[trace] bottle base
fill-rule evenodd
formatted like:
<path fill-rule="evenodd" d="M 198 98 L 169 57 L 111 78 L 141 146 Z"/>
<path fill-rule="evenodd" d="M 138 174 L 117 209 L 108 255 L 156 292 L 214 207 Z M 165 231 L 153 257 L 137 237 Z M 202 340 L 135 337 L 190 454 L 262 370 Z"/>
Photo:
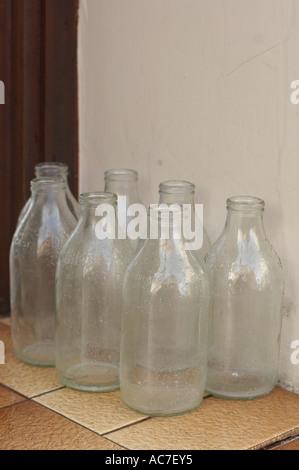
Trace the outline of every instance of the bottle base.
<path fill-rule="evenodd" d="M 203 394 L 199 394 L 197 390 L 176 389 L 171 390 L 160 387 L 150 387 L 150 386 L 141 388 L 136 385 L 130 385 L 130 387 L 121 387 L 121 392 L 124 403 L 132 410 L 148 416 L 163 417 L 180 416 L 191 412 L 198 408 L 202 402 Z"/>
<path fill-rule="evenodd" d="M 198 403 L 198 404 L 189 409 L 181 410 L 170 412 L 158 410 L 154 411 L 153 410 L 141 409 L 135 407 L 129 404 L 124 401 L 124 402 L 128 408 L 129 408 L 133 411 L 147 416 L 156 417 L 176 417 L 185 415 L 190 413 L 196 410 L 201 404 L 202 400 Z"/>
<path fill-rule="evenodd" d="M 16 351 L 16 355 L 18 359 L 28 365 L 38 367 L 55 367 L 54 350 L 54 342 L 45 340 L 47 341 L 42 341 L 29 345 L 25 347 L 20 351 Z"/>
<path fill-rule="evenodd" d="M 58 369 L 57 372 L 60 380 L 65 386 L 79 391 L 92 392 L 108 392 L 119 389 L 118 367 L 107 363 L 81 363 L 69 367 L 63 374 Z"/>
<path fill-rule="evenodd" d="M 267 381 L 263 378 L 257 376 L 233 373 L 224 373 L 211 376 L 208 379 L 206 388 L 206 392 L 216 397 L 224 399 L 244 401 L 258 399 L 267 396 L 273 391 L 274 385 L 269 386 L 269 381 Z"/>

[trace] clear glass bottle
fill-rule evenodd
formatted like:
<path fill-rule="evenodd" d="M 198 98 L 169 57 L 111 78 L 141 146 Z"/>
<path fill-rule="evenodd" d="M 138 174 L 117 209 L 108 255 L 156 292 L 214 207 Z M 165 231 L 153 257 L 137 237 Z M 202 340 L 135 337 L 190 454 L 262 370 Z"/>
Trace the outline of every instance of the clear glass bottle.
<path fill-rule="evenodd" d="M 56 307 L 55 279 L 57 260 L 62 247 L 75 227 L 77 222 L 66 203 L 66 185 L 63 178 L 35 178 L 31 183 L 31 189 L 32 195 L 29 207 L 14 235 L 11 246 L 10 257 L 11 314 L 13 343 L 16 355 L 22 361 L 31 365 L 42 366 L 54 366 L 55 362 L 54 351 L 55 320 Z"/>
<path fill-rule="evenodd" d="M 210 323 L 210 337 L 207 391 L 216 396 L 232 399 L 252 399 L 266 395 L 271 392 L 275 385 L 277 377 L 280 341 L 284 284 L 282 266 L 279 258 L 266 237 L 263 225 L 264 202 L 257 197 L 231 197 L 227 202 L 227 218 L 224 231 L 207 256 L 206 263 L 211 276 L 213 305 Z"/>
<path fill-rule="evenodd" d="M 80 210 L 78 201 L 76 200 L 71 191 L 68 184 L 68 167 L 66 164 L 58 162 L 44 162 L 38 163 L 35 167 L 35 178 L 50 177 L 60 177 L 64 179 L 66 183 L 66 197 L 68 205 L 70 209 L 74 216 L 78 219 Z M 30 205 L 31 199 L 30 197 L 21 212 L 18 219 L 18 225 L 26 213 Z"/>
<path fill-rule="evenodd" d="M 123 233 L 126 233 L 127 227 L 134 216 L 127 216 L 128 207 L 134 204 L 142 204 L 139 194 L 138 187 L 138 172 L 131 169 L 112 169 L 106 171 L 104 176 L 105 178 L 105 192 L 110 192 L 116 194 L 118 197 L 118 222 Z M 131 245 L 135 253 L 139 248 L 139 240 L 130 240 Z M 122 203 L 125 197 L 125 204 Z"/>
<path fill-rule="evenodd" d="M 119 388 L 119 353 L 121 312 L 122 302 L 121 294 L 123 277 L 128 266 L 132 259 L 132 250 L 128 240 L 117 240 L 117 230 L 115 239 L 109 238 L 99 239 L 97 233 L 98 224 L 102 219 L 97 214 L 96 209 L 103 204 L 109 205 L 115 217 L 117 198 L 115 194 L 103 192 L 83 193 L 80 198 L 81 213 L 77 227 L 63 249 L 59 259 L 57 271 L 57 315 L 56 338 L 56 366 L 59 379 L 64 385 L 78 390 L 96 392 L 109 391 Z M 108 217 L 107 230 L 111 226 Z"/>
<path fill-rule="evenodd" d="M 208 277 L 190 251 L 186 250 L 183 239 L 176 236 L 181 233 L 181 210 L 171 212 L 168 208 L 160 209 L 151 205 L 149 218 L 152 225 L 158 217 L 159 226 L 157 239 L 149 237 L 129 267 L 124 280 L 121 346 L 120 379 L 122 397 L 127 406 L 139 412 L 154 416 L 168 416 L 186 413 L 198 407 L 202 400 L 206 382 L 207 352 L 207 330 L 210 294 Z M 168 228 L 163 216 L 170 212 L 171 221 L 169 237 L 161 234 Z"/>
<path fill-rule="evenodd" d="M 159 203 L 162 204 L 173 204 L 186 205 L 190 204 L 191 208 L 192 222 L 193 231 L 195 230 L 195 226 L 194 222 L 195 218 L 195 203 L 194 199 L 195 191 L 195 185 L 191 182 L 179 180 L 171 180 L 160 183 L 159 188 L 159 192 L 160 196 Z M 202 246 L 199 250 L 194 250 L 193 253 L 199 261 L 201 265 L 203 265 L 205 256 L 210 251 L 211 245 L 209 238 L 204 226 L 201 225 L 202 235 Z"/>

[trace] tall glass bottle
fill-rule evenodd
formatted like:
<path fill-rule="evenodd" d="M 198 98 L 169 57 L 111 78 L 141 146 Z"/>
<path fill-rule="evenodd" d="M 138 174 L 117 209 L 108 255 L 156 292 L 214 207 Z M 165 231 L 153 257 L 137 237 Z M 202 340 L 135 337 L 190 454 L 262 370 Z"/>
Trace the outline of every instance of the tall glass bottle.
<path fill-rule="evenodd" d="M 124 234 L 126 233 L 127 227 L 134 216 L 127 215 L 128 207 L 134 204 L 142 204 L 139 194 L 138 185 L 138 172 L 131 169 L 112 169 L 106 171 L 104 176 L 105 178 L 105 192 L 110 192 L 116 194 L 118 197 L 118 222 Z M 139 249 L 139 240 L 130 240 L 133 250 L 136 251 Z"/>
<path fill-rule="evenodd" d="M 78 202 L 73 195 L 69 187 L 68 182 L 68 167 L 66 164 L 58 162 L 40 162 L 35 167 L 35 178 L 50 177 L 60 177 L 64 179 L 66 183 L 66 197 L 69 208 L 73 215 L 78 219 L 79 217 L 79 206 Z M 29 199 L 22 210 L 19 216 L 18 220 L 18 224 L 20 223 L 30 205 L 31 199 Z"/>
<path fill-rule="evenodd" d="M 55 284 L 56 263 L 61 249 L 77 223 L 66 202 L 66 184 L 62 178 L 36 178 L 31 183 L 31 189 L 32 195 L 29 207 L 14 235 L 11 246 L 10 255 L 11 318 L 12 322 L 12 335 L 15 352 L 20 360 L 31 365 L 42 366 L 51 366 L 55 365 L 54 348 L 55 318 L 56 307 Z"/>
<path fill-rule="evenodd" d="M 194 199 L 195 191 L 195 185 L 190 182 L 178 180 L 171 180 L 160 183 L 159 188 L 159 192 L 160 196 L 159 203 L 162 204 L 169 204 L 190 205 L 193 225 L 193 230 L 195 230 L 195 203 Z M 201 248 L 193 251 L 193 253 L 199 261 L 201 265 L 203 265 L 205 256 L 209 251 L 211 247 L 209 237 L 204 227 L 201 224 L 202 236 L 202 244 Z"/>
<path fill-rule="evenodd" d="M 151 226 L 158 220 L 158 236 L 155 240 L 149 236 L 146 242 L 129 267 L 125 277 L 123 293 L 123 302 L 120 373 L 121 394 L 124 401 L 130 408 L 149 415 L 157 416 L 182 414 L 192 410 L 200 405 L 206 385 L 207 345 L 207 329 L 209 305 L 209 282 L 207 276 L 190 252 L 186 250 L 181 234 L 181 210 L 172 212 L 167 209 L 162 209 L 152 206 L 149 215 Z M 170 212 L 171 223 L 169 236 L 167 239 L 167 221 L 163 217 Z"/>
<path fill-rule="evenodd" d="M 80 198 L 81 214 L 77 227 L 63 249 L 59 259 L 57 271 L 57 315 L 56 338 L 56 366 L 59 378 L 64 385 L 79 390 L 97 392 L 114 390 L 119 387 L 119 361 L 120 327 L 122 300 L 121 293 L 124 274 L 132 257 L 131 247 L 128 240 L 117 240 L 117 231 L 114 238 L 112 230 L 110 236 L 99 237 L 97 230 L 99 225 L 104 219 L 99 217 L 97 208 L 105 204 L 112 210 L 111 215 L 115 217 L 117 198 L 115 194 L 98 192 L 82 194 Z M 113 228 L 113 224 L 107 216 L 107 235 Z"/>
<path fill-rule="evenodd" d="M 224 231 L 206 258 L 206 263 L 212 278 L 213 309 L 210 324 L 210 341 L 207 390 L 215 396 L 233 399 L 250 399 L 263 396 L 271 392 L 276 384 L 279 354 L 284 284 L 281 262 L 267 238 L 263 226 L 264 201 L 254 197 L 234 197 L 227 200 L 227 218 Z"/>

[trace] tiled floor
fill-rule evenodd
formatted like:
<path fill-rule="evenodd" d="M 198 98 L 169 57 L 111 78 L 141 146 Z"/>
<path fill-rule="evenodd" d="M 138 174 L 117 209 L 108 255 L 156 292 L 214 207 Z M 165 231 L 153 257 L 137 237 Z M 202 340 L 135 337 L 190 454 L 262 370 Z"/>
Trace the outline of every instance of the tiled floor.
<path fill-rule="evenodd" d="M 12 349 L 9 319 L 2 320 L 0 322 L 0 339 L 5 343 L 5 364 L 0 366 L 0 449 L 54 449 L 151 450 L 242 449 L 262 449 L 299 450 L 299 396 L 278 388 L 269 396 L 258 400 L 243 402 L 226 401 L 206 396 L 198 409 L 187 415 L 174 418 L 152 418 L 133 412 L 124 405 L 119 391 L 101 394 L 91 394 L 67 389 L 59 382 L 54 368 L 37 368 L 28 366 L 17 360 Z"/>

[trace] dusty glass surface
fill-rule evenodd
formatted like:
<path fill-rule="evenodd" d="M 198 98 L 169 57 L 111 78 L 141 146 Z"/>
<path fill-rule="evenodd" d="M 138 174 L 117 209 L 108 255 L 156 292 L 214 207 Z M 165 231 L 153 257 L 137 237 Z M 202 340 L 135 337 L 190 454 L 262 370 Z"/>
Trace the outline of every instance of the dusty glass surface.
<path fill-rule="evenodd" d="M 249 399 L 267 395 L 276 384 L 280 343 L 283 295 L 284 289 L 283 271 L 280 260 L 267 238 L 263 225 L 264 200 L 252 197 L 235 197 L 227 201 L 227 218 L 224 231 L 206 258 L 206 263 L 211 275 L 213 305 L 210 323 L 210 340 L 207 390 L 217 396 L 234 399 Z"/>

